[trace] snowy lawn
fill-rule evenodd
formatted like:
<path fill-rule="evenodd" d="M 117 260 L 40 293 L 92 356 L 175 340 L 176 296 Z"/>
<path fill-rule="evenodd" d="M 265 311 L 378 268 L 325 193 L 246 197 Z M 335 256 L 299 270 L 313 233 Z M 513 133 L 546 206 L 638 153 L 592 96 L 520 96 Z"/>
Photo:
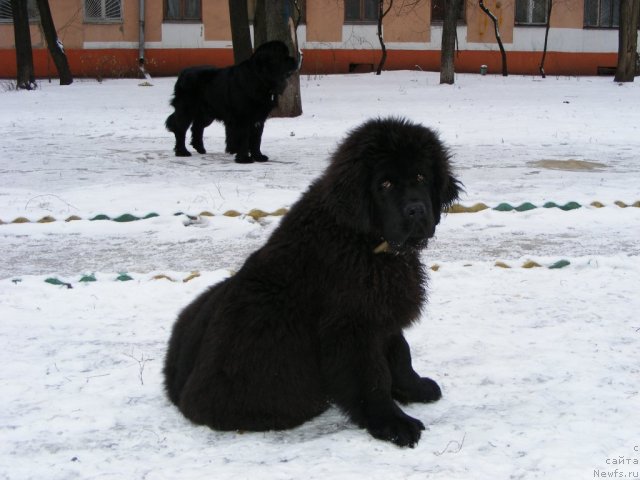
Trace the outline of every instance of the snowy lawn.
<path fill-rule="evenodd" d="M 609 78 L 547 78 L 459 75 L 454 86 L 438 86 L 438 74 L 408 71 L 369 75 L 302 77 L 303 117 L 268 120 L 262 149 L 272 160 L 266 164 L 238 165 L 224 151 L 223 126 L 214 124 L 204 132 L 208 154 L 179 159 L 172 155 L 173 137 L 163 127 L 174 78 L 154 79 L 151 87 L 139 86 L 140 80 L 77 81 L 69 88 L 43 82 L 35 92 L 0 91 L 0 386 L 0 479 L 399 479 L 640 478 L 640 207 L 640 148 L 640 84 L 618 85 Z M 489 210 L 446 215 L 423 258 L 430 271 L 430 301 L 421 323 L 407 333 L 417 370 L 438 380 L 445 396 L 437 404 L 408 406 L 406 411 L 428 427 L 416 449 L 403 449 L 375 440 L 332 410 L 293 431 L 258 433 L 222 433 L 189 424 L 163 395 L 161 370 L 168 334 L 179 310 L 207 286 L 231 274 L 268 236 L 281 217 L 248 215 L 255 208 L 270 214 L 291 205 L 325 166 L 329 154 L 346 132 L 371 116 L 402 115 L 436 129 L 452 150 L 454 167 L 466 190 L 461 205 L 487 204 Z M 538 208 L 518 212 L 492 209 L 504 202 L 516 208 L 527 201 Z M 119 222 L 126 213 L 141 220 Z M 550 201 L 568 209 L 543 206 Z"/>

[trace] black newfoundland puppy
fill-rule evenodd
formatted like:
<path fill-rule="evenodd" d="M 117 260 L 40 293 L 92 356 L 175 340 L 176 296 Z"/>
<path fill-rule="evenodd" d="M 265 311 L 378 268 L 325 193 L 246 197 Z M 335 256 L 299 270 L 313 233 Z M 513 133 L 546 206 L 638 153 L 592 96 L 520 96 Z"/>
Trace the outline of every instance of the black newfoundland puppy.
<path fill-rule="evenodd" d="M 206 153 L 203 141 L 203 130 L 215 120 L 224 122 L 226 133 L 226 152 L 236 154 L 235 161 L 241 163 L 264 162 L 269 158 L 262 154 L 260 149 L 264 123 L 270 113 L 277 105 L 277 99 L 286 87 L 288 78 L 298 67 L 296 60 L 290 56 L 286 45 L 279 41 L 271 41 L 261 45 L 250 58 L 236 65 L 224 68 L 217 68 L 210 66 L 189 67 L 183 70 L 177 79 L 171 104 L 175 110 L 167 119 L 165 123 L 167 129 L 174 133 L 176 141 L 174 149 L 176 156 L 191 156 L 185 145 L 186 132 L 191 124 L 192 144 L 198 153 Z"/>
<path fill-rule="evenodd" d="M 413 448 L 421 436 L 422 422 L 405 414 L 396 402 L 434 402 L 442 396 L 437 382 L 415 373 L 403 329 L 419 319 L 425 296 L 426 271 L 418 258 L 441 219 L 441 212 L 458 197 L 460 184 L 452 175 L 447 151 L 433 131 L 403 119 L 372 119 L 351 132 L 335 152 L 327 170 L 292 207 L 264 246 L 252 254 L 237 274 L 209 289 L 183 310 L 174 326 L 164 367 L 165 383 L 169 398 L 189 420 L 215 429 L 260 431 L 295 427 L 324 411 L 334 403 L 358 425 L 377 438 Z"/>

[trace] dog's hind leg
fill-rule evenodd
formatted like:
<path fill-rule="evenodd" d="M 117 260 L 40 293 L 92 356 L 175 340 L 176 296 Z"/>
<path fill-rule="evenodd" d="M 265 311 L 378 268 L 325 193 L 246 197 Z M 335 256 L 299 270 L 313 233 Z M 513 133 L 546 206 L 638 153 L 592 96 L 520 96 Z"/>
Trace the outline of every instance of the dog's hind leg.
<path fill-rule="evenodd" d="M 176 111 L 167 118 L 165 125 L 168 130 L 174 133 L 175 137 L 175 145 L 174 149 L 176 156 L 191 156 L 190 152 L 186 148 L 185 142 L 186 140 L 186 133 L 192 120 L 187 116 L 180 112 L 177 108 Z"/>
<path fill-rule="evenodd" d="M 191 127 L 191 144 L 199 154 L 206 154 L 206 150 L 203 141 L 203 137 L 204 129 L 211 124 L 213 120 L 207 117 L 200 116 L 196 116 Z"/>

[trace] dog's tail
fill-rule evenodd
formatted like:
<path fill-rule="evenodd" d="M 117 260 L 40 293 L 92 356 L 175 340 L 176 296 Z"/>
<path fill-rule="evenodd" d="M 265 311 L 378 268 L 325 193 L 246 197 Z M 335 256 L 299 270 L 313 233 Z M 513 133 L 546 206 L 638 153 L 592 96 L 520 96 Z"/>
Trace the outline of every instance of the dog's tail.
<path fill-rule="evenodd" d="M 179 109 L 188 97 L 189 85 L 189 77 L 188 73 L 189 69 L 181 71 L 174 86 L 174 91 L 169 104 L 177 110 Z M 176 122 L 175 111 L 166 119 L 165 124 L 166 129 L 171 132 L 175 132 L 177 127 Z"/>
<path fill-rule="evenodd" d="M 171 132 L 175 132 L 175 112 L 170 115 L 167 118 L 165 122 L 165 126 L 167 130 Z"/>

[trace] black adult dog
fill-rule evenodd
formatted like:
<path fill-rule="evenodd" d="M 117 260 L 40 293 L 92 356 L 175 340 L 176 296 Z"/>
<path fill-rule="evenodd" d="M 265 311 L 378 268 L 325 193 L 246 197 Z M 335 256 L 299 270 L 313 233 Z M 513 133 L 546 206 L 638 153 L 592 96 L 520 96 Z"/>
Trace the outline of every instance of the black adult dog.
<path fill-rule="evenodd" d="M 241 163 L 263 162 L 268 160 L 267 156 L 262 154 L 260 149 L 264 124 L 269 114 L 277 105 L 278 97 L 286 87 L 288 78 L 298 67 L 296 60 L 290 56 L 286 45 L 280 41 L 271 41 L 261 45 L 250 58 L 236 65 L 224 68 L 217 68 L 210 66 L 189 67 L 183 70 L 177 79 L 171 104 L 175 110 L 167 119 L 165 123 L 167 129 L 174 133 L 176 141 L 174 149 L 176 156 L 191 156 L 185 145 L 186 132 L 191 124 L 192 144 L 198 153 L 206 153 L 203 141 L 203 130 L 215 120 L 224 122 L 226 134 L 226 152 L 236 154 L 235 161 Z"/>
<path fill-rule="evenodd" d="M 182 311 L 173 329 L 164 370 L 167 394 L 189 420 L 215 429 L 257 431 L 292 428 L 323 412 L 331 402 L 341 408 L 354 422 L 375 437 L 402 446 L 415 446 L 424 428 L 422 422 L 405 414 L 395 402 L 433 402 L 442 396 L 436 381 L 420 376 L 412 369 L 410 350 L 402 331 L 418 319 L 425 300 L 426 273 L 418 255 L 433 235 L 442 213 L 459 195 L 460 184 L 452 175 L 447 150 L 431 130 L 403 119 L 374 119 L 353 130 L 337 149 L 327 170 L 290 209 L 265 245 L 250 256 L 237 274 L 209 289 Z"/>

